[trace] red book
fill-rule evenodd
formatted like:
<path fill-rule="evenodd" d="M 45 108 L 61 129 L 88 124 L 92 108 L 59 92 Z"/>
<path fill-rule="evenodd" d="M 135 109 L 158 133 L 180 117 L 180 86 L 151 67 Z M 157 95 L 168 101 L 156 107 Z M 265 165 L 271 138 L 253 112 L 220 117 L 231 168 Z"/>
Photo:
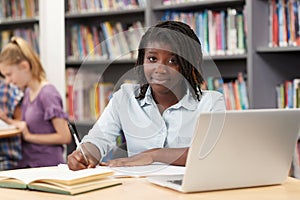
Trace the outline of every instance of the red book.
<path fill-rule="evenodd" d="M 279 34 L 278 36 L 279 29 L 278 12 L 278 10 L 276 0 L 272 0 L 272 11 L 273 19 L 272 21 L 273 25 L 272 23 L 273 33 L 273 47 L 277 47 L 279 44 Z"/>
<path fill-rule="evenodd" d="M 66 87 L 67 93 L 67 102 L 66 100 L 67 106 L 67 110 L 69 115 L 69 119 L 72 120 L 74 120 L 75 116 L 74 118 L 74 96 L 73 92 L 74 92 L 73 88 L 75 77 L 76 72 L 75 72 L 74 68 L 67 68 L 66 71 L 67 89 Z"/>

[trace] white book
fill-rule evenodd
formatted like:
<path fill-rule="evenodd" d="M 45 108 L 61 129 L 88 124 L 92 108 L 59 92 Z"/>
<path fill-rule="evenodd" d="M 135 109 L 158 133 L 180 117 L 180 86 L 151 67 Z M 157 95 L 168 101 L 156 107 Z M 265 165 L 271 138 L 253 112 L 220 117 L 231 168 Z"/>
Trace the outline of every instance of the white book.
<path fill-rule="evenodd" d="M 4 121 L 0 119 L 0 131 L 4 131 L 17 129 L 16 128 L 14 125 L 10 125 L 5 122 Z"/>

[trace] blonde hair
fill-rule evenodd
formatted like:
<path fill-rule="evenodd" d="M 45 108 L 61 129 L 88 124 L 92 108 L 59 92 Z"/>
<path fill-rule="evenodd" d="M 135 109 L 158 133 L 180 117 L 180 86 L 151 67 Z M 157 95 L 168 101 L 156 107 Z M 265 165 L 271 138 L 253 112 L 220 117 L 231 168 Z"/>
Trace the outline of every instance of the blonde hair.
<path fill-rule="evenodd" d="M 11 39 L 10 43 L 7 44 L 2 50 L 0 56 L 0 63 L 6 64 L 9 65 L 13 65 L 21 63 L 22 61 L 26 61 L 29 63 L 31 71 L 33 78 L 37 79 L 40 82 L 46 79 L 46 75 L 38 56 L 24 39 L 20 37 L 13 36 Z"/>

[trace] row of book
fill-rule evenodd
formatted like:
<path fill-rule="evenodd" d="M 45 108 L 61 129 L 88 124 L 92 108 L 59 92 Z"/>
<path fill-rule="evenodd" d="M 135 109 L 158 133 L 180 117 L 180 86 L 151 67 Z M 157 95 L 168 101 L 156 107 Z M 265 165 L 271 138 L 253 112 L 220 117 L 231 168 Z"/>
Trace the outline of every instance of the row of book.
<path fill-rule="evenodd" d="M 300 78 L 296 78 L 292 80 L 287 80 L 280 84 L 276 86 L 277 108 L 300 108 Z"/>
<path fill-rule="evenodd" d="M 222 10 L 218 11 L 205 9 L 205 10 L 197 12 L 166 11 L 162 19 L 163 20 L 172 20 L 181 21 L 189 24 L 196 33 L 201 42 L 204 53 L 211 55 L 228 55 L 245 54 L 246 50 L 246 32 L 247 34 L 245 23 L 244 11 L 231 8 L 227 8 L 226 10 Z"/>
<path fill-rule="evenodd" d="M 68 0 L 66 5 L 68 14 L 69 13 L 75 13 L 90 12 L 104 10 L 119 10 L 128 9 L 141 8 L 145 7 L 145 0 Z"/>
<path fill-rule="evenodd" d="M 72 25 L 67 34 L 67 60 L 81 60 L 85 59 L 90 60 L 98 60 L 115 59 L 120 57 L 130 59 L 136 58 L 136 54 L 138 46 L 138 42 L 144 32 L 142 22 L 138 21 L 130 24 L 126 24 L 119 22 L 114 23 L 108 22 L 103 22 L 98 25 L 88 25 L 78 24 Z"/>
<path fill-rule="evenodd" d="M 182 3 L 195 2 L 200 0 L 162 0 L 162 4 L 165 5 L 174 5 Z"/>
<path fill-rule="evenodd" d="M 39 53 L 39 28 L 38 24 L 36 24 L 31 28 L 20 28 L 12 30 L 1 30 L 0 33 L 0 49 L 1 49 L 8 43 L 9 43 L 12 36 L 18 36 L 24 38 L 34 50 L 38 55 Z"/>
<path fill-rule="evenodd" d="M 269 0 L 269 47 L 279 47 L 296 46 L 300 46 L 300 11 L 299 13 L 300 5 L 300 0 Z"/>
<path fill-rule="evenodd" d="M 67 101 L 66 99 L 67 110 L 70 120 L 87 121 L 95 121 L 101 114 L 109 101 L 112 94 L 114 88 L 114 84 L 109 82 L 103 82 L 100 75 L 92 71 L 78 71 L 78 69 L 72 68 L 67 68 L 66 73 L 66 81 Z"/>
<path fill-rule="evenodd" d="M 247 87 L 245 79 L 243 75 L 243 73 L 239 72 L 241 73 L 238 73 L 237 79 L 224 83 L 223 78 L 209 77 L 207 79 L 205 88 L 209 90 L 215 90 L 220 92 L 224 94 L 225 101 L 227 110 L 242 110 L 249 109 L 249 103 L 248 96 Z"/>
<path fill-rule="evenodd" d="M 142 23 L 139 21 L 129 24 L 118 22 L 115 23 L 106 21 L 97 25 L 74 24 L 67 31 L 67 56 L 68 60 L 81 60 L 85 59 L 94 60 L 98 60 L 115 59 L 120 57 L 130 59 L 136 59 L 136 51 L 138 46 L 138 42 L 145 30 Z M 246 30 L 244 24 L 244 16 L 243 12 L 239 12 L 235 9 L 228 8 L 226 11 L 219 11 L 205 10 L 202 12 L 189 13 L 183 12 L 175 12 L 167 11 L 162 19 L 163 20 L 176 20 L 186 22 L 194 29 L 202 43 L 204 53 L 211 55 L 227 55 L 244 54 L 246 51 Z"/>
<path fill-rule="evenodd" d="M 13 19 L 18 19 L 31 18 L 39 15 L 39 0 L 0 0 L 0 20 Z"/>

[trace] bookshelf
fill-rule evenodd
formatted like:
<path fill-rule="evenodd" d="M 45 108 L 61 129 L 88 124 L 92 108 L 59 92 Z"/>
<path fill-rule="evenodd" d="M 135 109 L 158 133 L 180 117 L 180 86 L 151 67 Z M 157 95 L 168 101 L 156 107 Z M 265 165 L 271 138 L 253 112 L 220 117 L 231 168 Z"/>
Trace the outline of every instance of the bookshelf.
<path fill-rule="evenodd" d="M 10 37 L 14 35 L 22 37 L 27 40 L 30 45 L 34 48 L 37 53 L 39 53 L 39 8 L 38 10 L 39 5 L 37 0 L 24 0 L 20 1 L 1 1 L 0 18 L 0 46 L 1 50 L 10 40 Z"/>
<path fill-rule="evenodd" d="M 299 46 L 275 47 L 269 47 L 268 43 L 270 38 L 268 29 L 269 25 L 269 15 L 268 11 L 269 1 L 265 0 L 255 0 L 253 1 L 249 1 L 249 13 L 251 17 L 248 18 L 249 28 L 249 36 L 250 34 L 248 50 L 250 50 L 248 54 L 249 66 L 250 74 L 248 71 L 248 83 L 250 84 L 249 91 L 253 108 L 272 108 L 276 107 L 276 96 L 275 87 L 286 80 L 294 79 L 300 76 L 299 62 L 297 58 L 300 56 L 300 50 Z"/>

